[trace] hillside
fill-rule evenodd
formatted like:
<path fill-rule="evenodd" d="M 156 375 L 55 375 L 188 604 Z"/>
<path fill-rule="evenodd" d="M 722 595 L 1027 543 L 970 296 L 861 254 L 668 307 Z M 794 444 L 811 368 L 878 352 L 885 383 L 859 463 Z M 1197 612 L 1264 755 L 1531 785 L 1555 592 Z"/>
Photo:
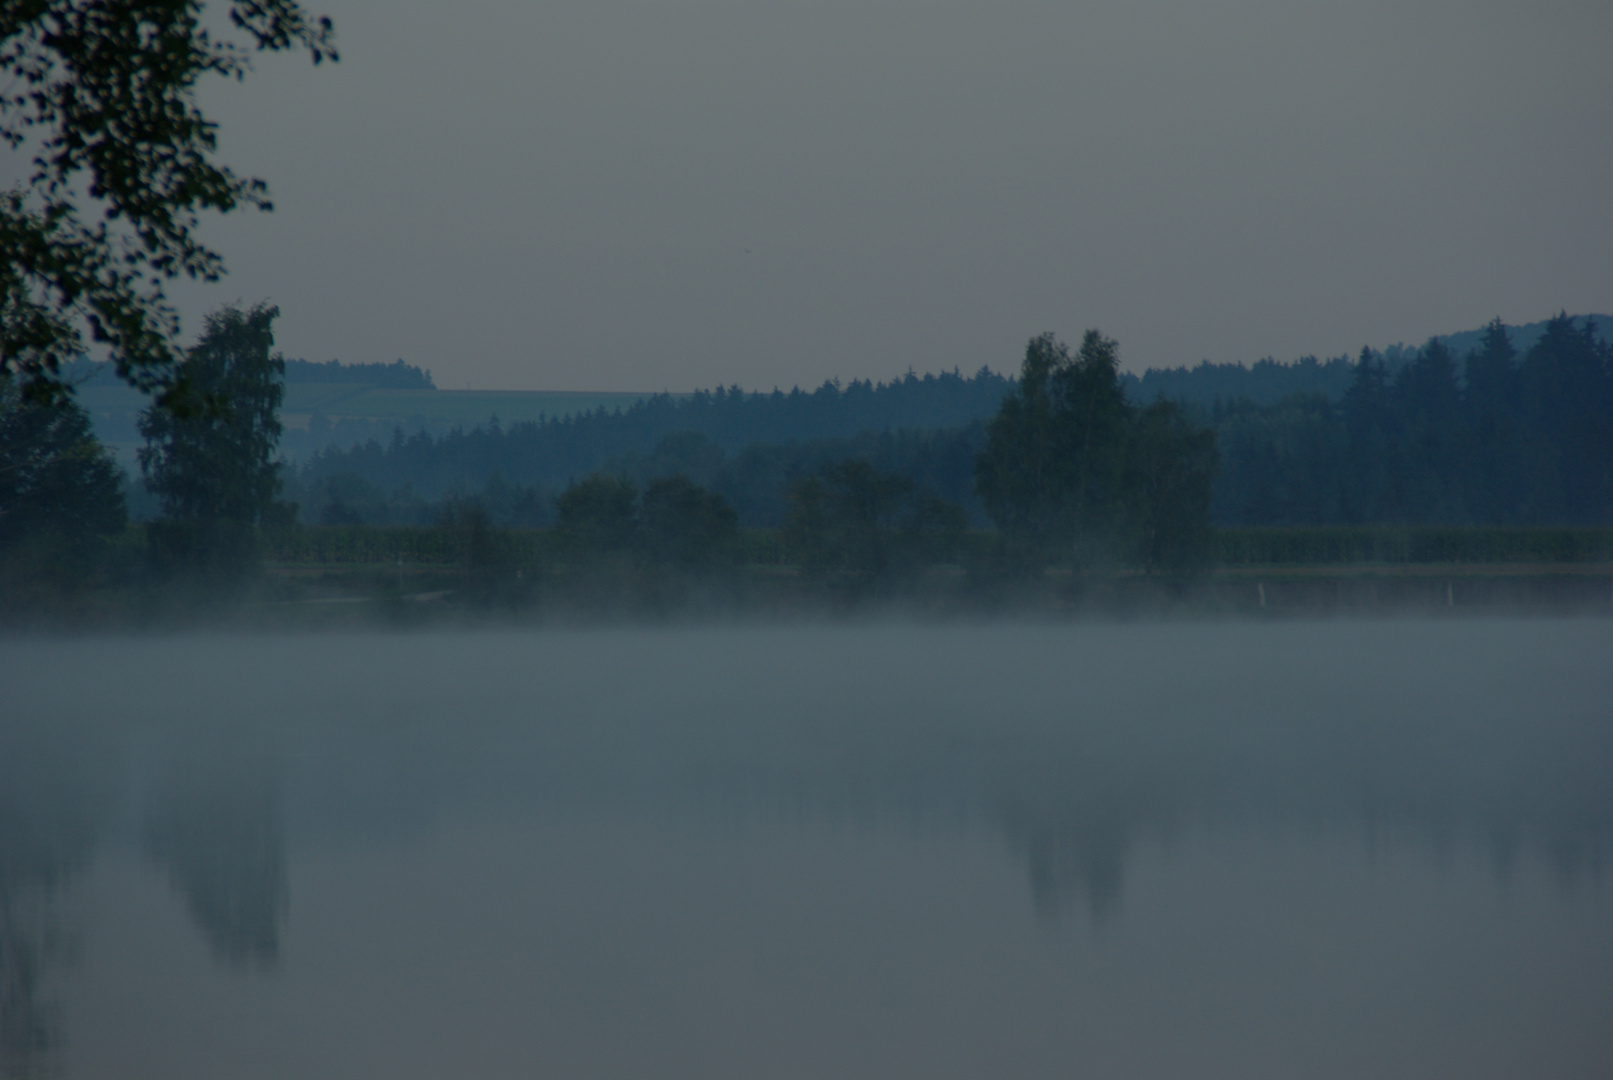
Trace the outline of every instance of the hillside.
<path fill-rule="evenodd" d="M 1350 384 L 1356 357 L 1342 356 L 1322 360 L 1310 355 L 1286 364 L 1269 358 L 1250 364 L 1201 362 L 1197 366 L 1147 370 L 1143 375 L 1121 374 L 1128 397 L 1140 404 L 1163 398 L 1207 408 L 1240 400 L 1267 407 L 1297 394 L 1314 394 L 1338 402 Z M 1435 337 L 1459 360 L 1481 346 L 1485 330 L 1480 328 Z M 1506 329 L 1518 354 L 1527 353 L 1541 338 L 1550 320 L 1545 320 Z M 1421 346 L 1399 343 L 1372 352 L 1382 357 L 1391 375 L 1411 360 Z M 1592 314 L 1571 317 L 1576 329 L 1583 328 L 1588 320 L 1594 322 L 1599 340 L 1613 344 L 1613 316 Z"/>
<path fill-rule="evenodd" d="M 737 387 L 712 393 L 652 394 L 560 391 L 435 390 L 430 371 L 402 364 L 322 364 L 289 360 L 281 451 L 289 461 L 308 466 L 320 452 L 391 442 L 395 431 L 441 439 L 456 430 L 468 433 L 495 420 L 504 431 L 523 425 L 584 424 L 548 433 L 540 442 L 568 448 L 544 452 L 555 468 L 539 467 L 546 483 L 626 454 L 648 454 L 659 435 L 674 430 L 698 430 L 732 453 L 750 443 L 845 438 L 867 431 L 964 427 L 991 416 L 1012 380 L 983 368 L 972 377 L 949 374 L 905 377 L 888 383 L 828 383 L 813 392 L 741 393 Z M 1205 409 L 1241 401 L 1265 408 L 1302 393 L 1338 402 L 1349 385 L 1356 361 L 1342 356 L 1324 360 L 1309 356 L 1286 364 L 1265 358 L 1250 365 L 1209 363 L 1120 375 L 1126 394 L 1139 405 L 1162 397 Z M 128 471 L 136 473 L 137 418 L 147 399 L 116 380 L 104 365 L 84 364 L 74 370 L 79 400 L 92 415 L 98 436 L 113 448 Z M 1439 337 L 1459 359 L 1481 341 L 1482 327 Z M 1540 339 L 1547 322 L 1507 328 L 1516 349 L 1523 354 Z M 1375 352 L 1391 374 L 1409 361 L 1417 349 L 1399 343 Z M 1602 341 L 1613 341 L 1613 315 L 1574 316 L 1576 327 L 1594 319 Z M 654 402 L 656 420 L 640 431 L 634 422 L 614 419 Z M 1012 371 L 1018 358 L 1003 357 L 998 366 Z M 455 482 L 479 484 L 482 480 L 466 475 Z M 725 405 L 715 413 L 706 406 L 719 400 Z"/>

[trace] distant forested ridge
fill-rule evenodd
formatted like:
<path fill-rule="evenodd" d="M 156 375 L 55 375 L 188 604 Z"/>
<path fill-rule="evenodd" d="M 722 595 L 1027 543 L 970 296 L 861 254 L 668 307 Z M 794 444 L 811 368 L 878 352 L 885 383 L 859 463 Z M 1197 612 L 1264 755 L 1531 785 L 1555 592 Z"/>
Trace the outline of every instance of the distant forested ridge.
<path fill-rule="evenodd" d="M 412 520 L 426 503 L 446 496 L 478 494 L 490 482 L 551 493 L 602 467 L 644 480 L 680 471 L 730 497 L 745 525 L 776 525 L 783 512 L 781 485 L 802 471 L 849 456 L 867 456 L 885 471 L 907 474 L 952 501 L 972 502 L 973 453 L 983 444 L 982 421 L 994 413 L 1014 383 L 984 368 L 969 378 L 957 372 L 909 376 L 887 383 L 830 381 L 814 391 L 747 393 L 735 386 L 674 398 L 665 394 L 643 399 L 629 408 L 506 426 L 496 422 L 443 435 L 395 433 L 387 446 L 374 441 L 345 450 L 330 448 L 308 459 L 293 479 L 310 520 L 322 512 L 332 487 L 354 493 L 340 497 L 343 505 L 392 501 L 385 520 Z"/>
<path fill-rule="evenodd" d="M 1613 523 L 1613 318 L 1565 316 L 1513 330 L 1496 322 L 1482 330 L 1436 338 L 1419 349 L 1363 350 L 1357 358 L 1187 367 L 1119 378 L 1134 406 L 1169 399 L 1216 432 L 1220 465 L 1213 491 L 1211 519 L 1219 525 L 1447 524 L 1588 525 Z M 911 375 L 888 383 L 828 383 L 814 392 L 745 393 L 735 386 L 676 399 L 661 394 L 621 410 L 502 427 L 496 423 L 437 436 L 421 434 L 319 453 L 295 472 L 293 488 L 307 520 L 425 521 L 436 499 L 483 494 L 509 524 L 546 524 L 553 494 L 601 468 L 643 482 L 680 472 L 727 497 L 746 526 L 775 526 L 782 520 L 785 485 L 841 459 L 863 456 L 883 472 L 909 476 L 919 489 L 963 506 L 976 526 L 986 520 L 975 490 L 974 461 L 985 444 L 985 424 L 1018 383 L 983 368 L 976 374 Z"/>
<path fill-rule="evenodd" d="M 339 384 L 391 389 L 435 390 L 436 386 L 430 372 L 399 359 L 391 363 L 344 363 L 336 359 L 321 363 L 300 359 L 287 359 L 284 380 L 288 384 Z M 69 385 L 94 387 L 116 385 L 119 381 L 111 364 L 81 358 L 62 368 L 63 379 Z"/>
<path fill-rule="evenodd" d="M 1296 395 L 1316 395 L 1333 401 L 1341 398 L 1349 386 L 1354 363 L 1346 355 L 1323 361 L 1309 356 L 1287 363 L 1264 358 L 1251 366 L 1235 363 L 1215 364 L 1205 361 L 1192 368 L 1149 369 L 1140 376 L 1124 372 L 1120 377 L 1122 389 L 1131 403 L 1144 406 L 1162 398 L 1186 406 L 1212 407 L 1219 403 L 1239 401 L 1261 406 L 1271 405 Z"/>
<path fill-rule="evenodd" d="M 390 389 L 435 390 L 436 386 L 429 371 L 405 363 L 399 359 L 390 364 L 378 363 L 359 363 L 349 364 L 336 360 L 319 363 L 301 359 L 285 360 L 285 381 L 289 384 L 310 384 L 317 383 L 359 385 Z"/>
<path fill-rule="evenodd" d="M 1347 354 L 1323 360 L 1311 355 L 1288 363 L 1266 358 L 1251 364 L 1201 362 L 1197 366 L 1149 369 L 1140 376 L 1127 373 L 1120 375 L 1123 390 L 1134 404 L 1145 405 L 1161 398 L 1184 405 L 1209 407 L 1237 402 L 1269 407 L 1296 395 L 1315 395 L 1339 402 L 1352 383 L 1354 362 Z M 1431 338 L 1459 358 L 1482 347 L 1487 330 L 1483 328 Z M 1521 354 L 1529 351 L 1543 337 L 1552 321 L 1546 320 L 1507 329 L 1513 348 Z M 1391 377 L 1417 357 L 1420 348 L 1397 344 L 1375 352 Z M 1569 316 L 1570 327 L 1579 332 L 1592 325 L 1596 338 L 1603 343 L 1613 343 L 1613 316 Z"/>

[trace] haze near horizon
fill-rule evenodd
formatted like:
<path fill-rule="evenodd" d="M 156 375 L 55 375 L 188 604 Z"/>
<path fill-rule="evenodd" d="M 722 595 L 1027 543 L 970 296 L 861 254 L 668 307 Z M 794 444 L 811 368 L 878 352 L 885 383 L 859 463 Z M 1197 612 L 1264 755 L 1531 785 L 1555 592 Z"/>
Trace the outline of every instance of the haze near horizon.
<path fill-rule="evenodd" d="M 1613 9 L 1587 4 L 1274 5 L 1248 2 L 1119 4 L 836 2 L 671 2 L 402 4 L 331 0 L 343 60 L 319 71 L 287 57 L 264 57 L 244 84 L 204 83 L 204 105 L 220 124 L 221 160 L 269 180 L 277 211 L 207 221 L 203 233 L 230 261 L 224 282 L 179 293 L 192 334 L 203 312 L 231 300 L 279 304 L 278 344 L 289 357 L 421 364 L 446 388 L 650 391 L 736 383 L 752 389 L 957 368 L 1012 370 L 1028 336 L 1048 329 L 1073 339 L 1091 325 L 1120 340 L 1126 369 L 1341 353 L 1471 328 L 1497 316 L 1514 323 L 1613 306 L 1612 220 L 1601 180 L 1613 165 L 1606 130 L 1613 80 L 1602 43 L 1613 39 Z"/>

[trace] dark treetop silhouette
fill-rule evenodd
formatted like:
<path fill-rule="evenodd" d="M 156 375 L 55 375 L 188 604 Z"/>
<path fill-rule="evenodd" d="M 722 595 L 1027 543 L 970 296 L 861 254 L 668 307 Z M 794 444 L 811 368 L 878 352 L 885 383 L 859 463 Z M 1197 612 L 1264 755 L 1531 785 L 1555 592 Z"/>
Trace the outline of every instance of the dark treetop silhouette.
<path fill-rule="evenodd" d="M 199 212 L 272 207 L 264 180 L 240 177 L 214 160 L 216 127 L 195 104 L 196 83 L 205 74 L 243 79 L 253 51 L 305 48 L 315 62 L 336 58 L 331 20 L 311 17 L 293 0 L 238 0 L 229 6 L 231 21 L 250 40 L 250 48 L 218 37 L 201 25 L 201 0 L 8 0 L 0 9 L 0 132 L 12 149 L 35 153 L 27 184 L 0 194 L 0 368 L 16 377 L 26 397 L 55 397 L 66 391 L 59 370 L 85 350 L 84 325 L 92 342 L 105 346 L 121 377 L 144 390 L 170 389 L 177 360 L 178 317 L 164 297 L 164 283 L 180 276 L 214 281 L 224 272 L 222 257 L 195 238 Z"/>

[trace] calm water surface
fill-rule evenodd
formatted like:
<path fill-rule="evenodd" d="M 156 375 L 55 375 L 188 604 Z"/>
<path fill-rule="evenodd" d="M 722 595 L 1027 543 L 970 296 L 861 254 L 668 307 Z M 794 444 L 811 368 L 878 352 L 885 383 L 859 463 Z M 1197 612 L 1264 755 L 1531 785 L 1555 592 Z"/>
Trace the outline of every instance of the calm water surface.
<path fill-rule="evenodd" d="M 1607 1076 L 1613 1054 L 1613 622 L 1385 622 L 1379 623 L 747 628 L 485 634 L 0 641 L 0 1075 L 90 1077 L 1113 1077 Z"/>

